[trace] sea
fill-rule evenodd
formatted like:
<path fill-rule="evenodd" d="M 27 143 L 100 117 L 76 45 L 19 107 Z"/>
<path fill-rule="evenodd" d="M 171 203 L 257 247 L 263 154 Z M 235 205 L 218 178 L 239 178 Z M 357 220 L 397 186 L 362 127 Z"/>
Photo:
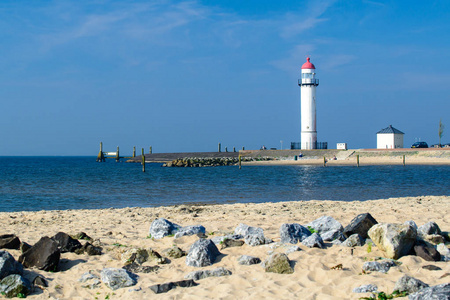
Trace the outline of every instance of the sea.
<path fill-rule="evenodd" d="M 241 170 L 236 166 L 189 168 L 166 168 L 157 163 L 146 164 L 146 173 L 142 172 L 142 166 L 136 163 L 116 162 L 112 160 L 98 164 L 95 157 L 0 157 L 0 212 L 25 211 L 112 208 L 135 207 L 151 207 L 184 204 L 211 204 L 322 200 L 352 201 L 398 197 L 433 195 L 450 195 L 450 166 L 407 165 L 383 166 L 286 166 L 243 166 Z"/>

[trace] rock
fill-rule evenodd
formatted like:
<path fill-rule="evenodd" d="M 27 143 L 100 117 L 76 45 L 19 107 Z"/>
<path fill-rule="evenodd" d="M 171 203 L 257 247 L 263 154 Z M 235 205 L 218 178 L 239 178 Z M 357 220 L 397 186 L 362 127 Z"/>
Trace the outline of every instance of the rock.
<path fill-rule="evenodd" d="M 414 293 L 424 288 L 429 287 L 429 285 L 419 280 L 414 278 L 407 275 L 405 275 L 399 279 L 396 283 L 393 289 L 394 291 L 405 292 L 405 291 L 409 294 Z"/>
<path fill-rule="evenodd" d="M 24 298 L 31 292 L 31 285 L 29 281 L 25 278 L 20 275 L 16 274 L 12 274 L 7 276 L 0 281 L 0 292 L 9 298 L 17 297 Z"/>
<path fill-rule="evenodd" d="M 378 291 L 378 287 L 376 285 L 372 284 L 366 284 L 368 285 L 364 285 L 354 288 L 352 292 L 355 293 L 363 293 L 376 292 Z"/>
<path fill-rule="evenodd" d="M 409 225 L 416 229 L 417 230 L 418 230 L 418 226 L 416 224 L 413 220 L 409 220 L 411 221 L 407 221 L 403 224 Z"/>
<path fill-rule="evenodd" d="M 431 271 L 435 271 L 442 270 L 442 268 L 432 265 L 424 265 L 426 266 L 422 266 L 422 269 L 430 270 Z"/>
<path fill-rule="evenodd" d="M 48 271 L 56 271 L 58 267 L 60 258 L 60 251 L 57 242 L 47 237 L 42 237 L 34 246 L 24 253 L 19 257 L 19 261 L 27 268 L 35 267 L 41 270 Z"/>
<path fill-rule="evenodd" d="M 100 247 L 95 246 L 88 242 L 87 242 L 83 245 L 82 249 L 84 252 L 90 256 L 101 255 L 102 253 L 102 248 Z"/>
<path fill-rule="evenodd" d="M 333 218 L 329 216 L 323 216 L 306 225 L 306 227 L 310 227 L 314 229 L 316 233 L 321 234 L 330 231 L 340 231 L 342 232 L 344 228 L 343 227 L 340 223 Z"/>
<path fill-rule="evenodd" d="M 343 233 L 345 237 L 348 237 L 356 233 L 358 233 L 361 237 L 366 238 L 368 237 L 368 232 L 370 228 L 378 223 L 371 215 L 370 213 L 364 213 L 357 216 L 344 228 Z"/>
<path fill-rule="evenodd" d="M 197 283 L 196 283 L 192 280 L 183 280 L 181 281 L 171 282 L 167 283 L 154 285 L 149 287 L 153 292 L 157 294 L 161 293 L 165 293 L 177 287 L 190 287 L 198 285 Z"/>
<path fill-rule="evenodd" d="M 77 280 L 82 283 L 86 283 L 81 286 L 84 288 L 94 289 L 100 287 L 101 283 L 100 278 L 97 276 L 89 272 L 85 273 Z"/>
<path fill-rule="evenodd" d="M 414 246 L 414 251 L 416 256 L 418 256 L 427 261 L 440 261 L 441 257 L 440 253 L 433 247 L 429 246 L 422 244 L 424 245 L 418 245 Z"/>
<path fill-rule="evenodd" d="M 171 235 L 173 235 L 182 227 L 178 225 L 171 222 L 166 219 L 162 218 L 160 218 L 153 221 L 150 227 L 149 233 L 152 238 L 156 239 L 160 239 L 166 236 Z"/>
<path fill-rule="evenodd" d="M 186 259 L 186 265 L 191 266 L 198 267 L 202 267 L 212 265 L 217 257 L 221 254 L 215 245 L 211 240 L 207 239 L 199 239 L 191 246 Z"/>
<path fill-rule="evenodd" d="M 135 262 L 131 263 L 124 266 L 122 268 L 132 273 L 149 273 L 158 271 L 161 268 L 158 266 L 144 266 L 140 265 Z"/>
<path fill-rule="evenodd" d="M 23 265 L 16 261 L 12 255 L 6 251 L 0 250 L 0 280 L 8 276 L 13 274 L 17 274 L 22 275 L 23 273 Z"/>
<path fill-rule="evenodd" d="M 337 230 L 330 230 L 332 231 L 328 231 L 321 234 L 320 235 L 324 242 L 325 241 L 333 241 L 337 240 L 339 241 L 343 241 L 346 239 L 344 235 L 341 231 Z"/>
<path fill-rule="evenodd" d="M 74 239 L 67 234 L 62 232 L 59 232 L 54 236 L 51 238 L 58 243 L 58 246 L 61 252 L 62 253 L 71 252 L 75 252 L 75 250 L 82 248 L 81 244 L 78 240 Z"/>
<path fill-rule="evenodd" d="M 138 248 L 132 248 L 125 250 L 121 255 L 121 262 L 126 265 L 130 264 L 135 262 L 139 264 L 143 264 L 145 262 L 149 259 L 149 254 L 147 250 L 146 249 Z M 159 258 L 161 257 L 158 253 Z"/>
<path fill-rule="evenodd" d="M 417 234 L 416 230 L 412 227 L 410 225 L 400 224 L 383 223 L 374 225 L 368 232 L 369 236 L 377 247 L 384 252 L 387 258 L 397 259 L 405 255 L 409 254 L 415 242 Z"/>
<path fill-rule="evenodd" d="M 83 283 L 90 280 L 95 279 L 100 279 L 99 277 L 91 273 L 91 271 L 89 272 L 87 272 L 83 274 L 82 275 L 78 280 L 79 282 Z"/>
<path fill-rule="evenodd" d="M 198 280 L 210 277 L 218 277 L 227 276 L 233 274 L 228 270 L 222 267 L 220 267 L 215 269 L 209 270 L 201 270 L 188 273 L 184 278 L 187 279 Z"/>
<path fill-rule="evenodd" d="M 446 242 L 450 242 L 450 232 L 447 231 L 443 232 L 445 231 L 441 231 L 441 234 L 444 238 Z"/>
<path fill-rule="evenodd" d="M 76 234 L 71 236 L 74 239 L 79 240 L 83 240 L 92 241 L 93 239 L 87 235 L 87 234 L 83 232 L 80 232 Z"/>
<path fill-rule="evenodd" d="M 48 283 L 46 279 L 43 277 L 39 275 L 35 277 L 32 282 L 32 285 L 37 286 L 43 287 L 44 288 L 48 287 Z"/>
<path fill-rule="evenodd" d="M 294 252 L 301 251 L 301 248 L 297 246 L 292 246 L 288 248 L 285 252 L 286 256 L 287 255 Z"/>
<path fill-rule="evenodd" d="M 434 222 L 429 222 L 419 227 L 417 231 L 419 235 L 423 236 L 428 235 L 436 234 L 439 235 L 441 234 L 441 231 L 438 225 Z"/>
<path fill-rule="evenodd" d="M 20 247 L 19 246 L 21 253 L 27 252 L 26 251 L 32 247 L 31 245 L 25 242 L 21 242 Z"/>
<path fill-rule="evenodd" d="M 173 247 L 163 250 L 163 254 L 169 257 L 177 259 L 178 258 L 182 258 L 180 257 L 186 256 L 186 252 L 184 251 L 180 248 L 176 246 L 173 246 Z"/>
<path fill-rule="evenodd" d="M 293 224 L 282 224 L 279 230 L 281 239 L 280 241 L 283 243 L 288 243 L 295 244 L 302 241 L 302 240 L 311 235 L 311 232 L 305 227 L 301 225 L 296 223 L 291 223 Z"/>
<path fill-rule="evenodd" d="M 257 264 L 261 263 L 261 260 L 259 258 L 251 256 L 245 255 L 243 255 L 238 258 L 238 263 L 241 265 L 250 265 Z"/>
<path fill-rule="evenodd" d="M 322 239 L 319 234 L 315 233 L 312 234 L 312 235 L 306 238 L 302 241 L 302 244 L 310 248 L 316 247 L 319 248 L 325 248 L 324 243 Z"/>
<path fill-rule="evenodd" d="M 421 290 L 410 295 L 408 299 L 411 300 L 426 300 L 430 299 L 437 300 L 450 300 L 450 283 L 446 283 L 438 285 L 422 289 Z"/>
<path fill-rule="evenodd" d="M 8 234 L 4 235 L 0 235 L 0 249 L 19 249 L 21 243 L 19 238 L 16 235 L 12 234 Z"/>
<path fill-rule="evenodd" d="M 113 290 L 120 288 L 132 286 L 137 284 L 136 275 L 129 272 L 124 269 L 112 268 L 105 268 L 100 272 L 102 282 L 106 284 L 110 288 Z"/>
<path fill-rule="evenodd" d="M 450 261 L 450 249 L 443 243 L 441 243 L 436 246 L 436 250 L 440 253 L 442 260 L 446 261 Z"/>
<path fill-rule="evenodd" d="M 244 242 L 245 241 L 232 239 L 226 238 L 220 244 L 221 250 L 226 248 L 233 247 L 239 247 L 243 246 Z"/>
<path fill-rule="evenodd" d="M 204 226 L 200 225 L 192 225 L 184 227 L 183 227 L 179 229 L 177 233 L 176 232 L 174 238 L 178 238 L 184 236 L 189 236 L 201 233 L 204 234 L 205 234 L 206 230 Z"/>
<path fill-rule="evenodd" d="M 364 273 L 376 271 L 376 272 L 387 273 L 392 266 L 396 266 L 395 262 L 394 262 L 391 260 L 384 260 L 380 262 L 376 261 L 372 261 L 366 262 L 364 263 L 362 268 L 363 272 Z"/>
<path fill-rule="evenodd" d="M 359 234 L 355 233 L 347 238 L 341 245 L 344 246 L 348 247 L 363 246 L 365 242 L 364 240 Z"/>
<path fill-rule="evenodd" d="M 147 251 L 149 256 L 149 260 L 153 260 L 154 261 L 158 264 L 166 264 L 167 262 L 166 258 L 162 257 L 158 252 L 150 248 Z"/>
<path fill-rule="evenodd" d="M 274 242 L 270 239 L 265 238 L 263 231 L 263 229 L 258 227 L 252 227 L 241 223 L 235 230 L 235 234 L 238 234 L 243 236 L 246 244 L 250 245 L 251 246 L 255 246 L 263 244 L 268 244 L 272 242 Z"/>
<path fill-rule="evenodd" d="M 224 241 L 225 239 L 240 240 L 244 238 L 242 235 L 238 234 L 229 234 L 231 235 L 221 236 L 213 237 L 211 240 L 217 245 L 218 245 Z"/>
<path fill-rule="evenodd" d="M 421 238 L 425 241 L 435 245 L 442 243 L 445 243 L 445 240 L 443 236 L 436 234 L 431 234 L 429 235 L 421 235 L 420 238 Z"/>
<path fill-rule="evenodd" d="M 294 271 L 290 264 L 290 262 L 286 254 L 282 253 L 275 253 L 271 255 L 263 262 L 263 266 L 266 272 L 269 272 L 281 274 L 292 274 Z"/>

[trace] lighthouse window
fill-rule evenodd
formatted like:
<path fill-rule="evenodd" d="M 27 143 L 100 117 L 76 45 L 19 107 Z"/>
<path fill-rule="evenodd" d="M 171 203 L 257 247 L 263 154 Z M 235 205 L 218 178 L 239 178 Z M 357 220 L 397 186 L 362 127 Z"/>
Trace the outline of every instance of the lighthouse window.
<path fill-rule="evenodd" d="M 309 73 L 302 73 L 302 78 L 305 79 L 312 79 L 313 78 L 313 74 Z"/>

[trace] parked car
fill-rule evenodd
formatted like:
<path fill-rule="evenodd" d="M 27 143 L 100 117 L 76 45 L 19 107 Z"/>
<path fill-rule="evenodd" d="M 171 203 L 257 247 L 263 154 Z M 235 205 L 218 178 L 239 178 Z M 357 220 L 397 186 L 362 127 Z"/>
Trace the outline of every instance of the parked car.
<path fill-rule="evenodd" d="M 425 142 L 416 142 L 410 147 L 413 148 L 428 148 L 428 144 Z"/>

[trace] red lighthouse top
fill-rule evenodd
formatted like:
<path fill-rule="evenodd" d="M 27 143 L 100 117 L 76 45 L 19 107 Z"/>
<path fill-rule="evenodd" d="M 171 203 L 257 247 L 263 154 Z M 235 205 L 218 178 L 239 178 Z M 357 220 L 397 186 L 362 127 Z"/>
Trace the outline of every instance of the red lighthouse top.
<path fill-rule="evenodd" d="M 303 64 L 301 69 L 315 69 L 315 66 L 310 62 L 310 58 L 308 56 L 307 58 L 307 62 Z"/>

